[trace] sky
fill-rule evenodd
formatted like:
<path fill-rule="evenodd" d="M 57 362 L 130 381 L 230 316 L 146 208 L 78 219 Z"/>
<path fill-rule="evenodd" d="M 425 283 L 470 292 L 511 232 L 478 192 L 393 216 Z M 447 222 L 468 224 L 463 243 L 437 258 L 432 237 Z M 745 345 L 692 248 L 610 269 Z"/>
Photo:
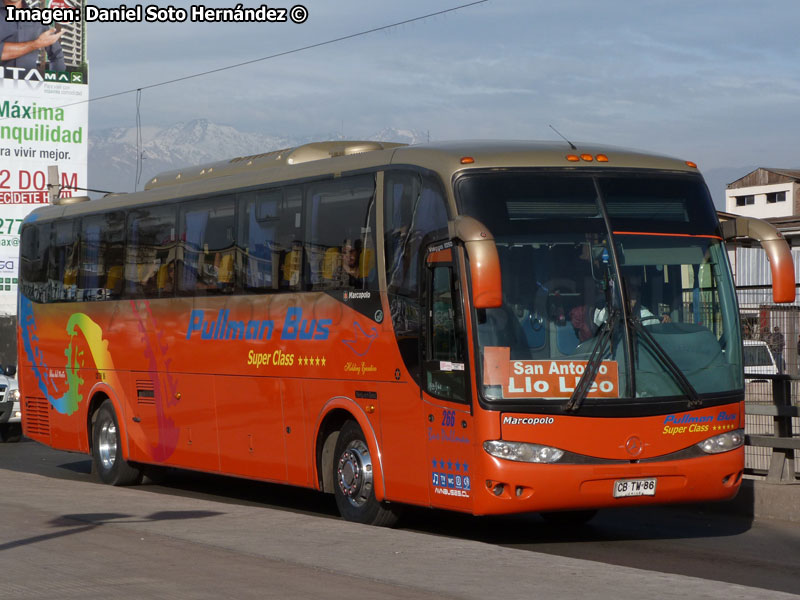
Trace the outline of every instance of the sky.
<path fill-rule="evenodd" d="M 237 68 L 231 65 L 320 43 L 459 6 L 470 0 L 302 0 L 309 14 L 305 23 L 89 23 L 87 34 L 92 98 L 143 87 L 140 110 L 143 126 L 162 126 L 201 118 L 262 134 L 292 136 L 338 133 L 355 140 L 389 127 L 427 132 L 431 140 L 468 139 L 558 139 L 551 125 L 572 141 L 598 142 L 658 152 L 697 162 L 703 170 L 751 165 L 800 169 L 800 2 L 796 0 L 490 0 L 448 13 Z M 91 128 L 130 127 L 136 123 L 136 94 L 130 93 L 90 103 Z M 155 88 L 146 86 L 219 68 L 217 73 Z M 118 6 L 117 0 L 87 0 L 103 7 Z M 291 8 L 294 4 L 277 0 L 269 6 Z M 205 6 L 230 7 L 236 3 L 213 2 Z M 174 1 L 175 7 L 188 7 L 191 2 Z M 243 0 L 244 6 L 260 6 L 255 2 Z"/>

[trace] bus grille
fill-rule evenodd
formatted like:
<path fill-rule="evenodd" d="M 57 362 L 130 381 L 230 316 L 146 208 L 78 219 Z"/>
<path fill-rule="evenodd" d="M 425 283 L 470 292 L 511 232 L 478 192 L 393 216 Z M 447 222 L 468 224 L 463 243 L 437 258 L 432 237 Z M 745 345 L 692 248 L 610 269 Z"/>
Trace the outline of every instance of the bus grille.
<path fill-rule="evenodd" d="M 25 429 L 28 435 L 50 436 L 49 421 L 49 404 L 45 398 L 26 397 L 23 412 L 23 418 L 25 422 Z"/>

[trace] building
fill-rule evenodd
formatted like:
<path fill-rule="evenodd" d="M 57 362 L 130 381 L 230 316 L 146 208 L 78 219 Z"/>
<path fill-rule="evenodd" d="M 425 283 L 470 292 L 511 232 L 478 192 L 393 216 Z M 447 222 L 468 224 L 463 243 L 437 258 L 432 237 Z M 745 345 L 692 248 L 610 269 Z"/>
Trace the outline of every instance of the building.
<path fill-rule="evenodd" d="M 64 33 L 61 39 L 61 43 L 64 54 L 67 70 L 78 70 L 83 66 L 86 61 L 85 42 L 85 22 L 82 18 L 81 22 L 63 23 L 63 29 Z M 65 6 L 70 6 L 76 8 L 80 8 L 82 13 L 84 6 L 84 0 L 72 0 L 68 3 L 64 3 Z M 51 5 L 55 4 L 51 1 Z"/>
<path fill-rule="evenodd" d="M 800 170 L 765 168 L 761 167 L 726 186 L 726 212 L 765 219 L 800 216 Z"/>

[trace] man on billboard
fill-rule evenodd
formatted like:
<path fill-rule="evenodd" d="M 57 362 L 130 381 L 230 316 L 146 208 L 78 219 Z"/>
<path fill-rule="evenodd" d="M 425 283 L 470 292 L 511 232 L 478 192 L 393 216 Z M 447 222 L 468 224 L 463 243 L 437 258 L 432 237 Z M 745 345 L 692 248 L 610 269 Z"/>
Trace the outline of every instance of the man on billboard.
<path fill-rule="evenodd" d="M 3 5 L 0 9 L 0 67 L 14 67 L 28 70 L 37 68 L 37 61 L 40 49 L 46 49 L 48 60 L 48 70 L 55 71 L 65 71 L 64 55 L 59 40 L 62 34 L 60 30 L 50 28 L 38 22 L 30 21 L 11 21 L 7 19 L 7 7 L 12 6 L 18 9 L 29 8 L 25 0 L 3 0 Z"/>

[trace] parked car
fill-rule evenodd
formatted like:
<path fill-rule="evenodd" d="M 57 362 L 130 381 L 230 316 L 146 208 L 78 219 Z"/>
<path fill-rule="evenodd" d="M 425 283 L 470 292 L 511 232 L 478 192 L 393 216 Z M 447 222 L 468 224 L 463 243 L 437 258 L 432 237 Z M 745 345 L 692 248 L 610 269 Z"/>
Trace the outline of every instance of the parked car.
<path fill-rule="evenodd" d="M 16 368 L 12 366 L 4 367 L 0 366 L 0 442 L 19 442 L 22 437 L 20 398 L 19 386 L 17 381 L 14 377 L 16 373 Z"/>
<path fill-rule="evenodd" d="M 743 349 L 744 353 L 743 358 L 745 377 L 751 378 L 753 376 L 763 374 L 777 374 L 779 372 L 776 361 L 767 343 L 763 341 L 753 340 L 743 340 Z"/>

